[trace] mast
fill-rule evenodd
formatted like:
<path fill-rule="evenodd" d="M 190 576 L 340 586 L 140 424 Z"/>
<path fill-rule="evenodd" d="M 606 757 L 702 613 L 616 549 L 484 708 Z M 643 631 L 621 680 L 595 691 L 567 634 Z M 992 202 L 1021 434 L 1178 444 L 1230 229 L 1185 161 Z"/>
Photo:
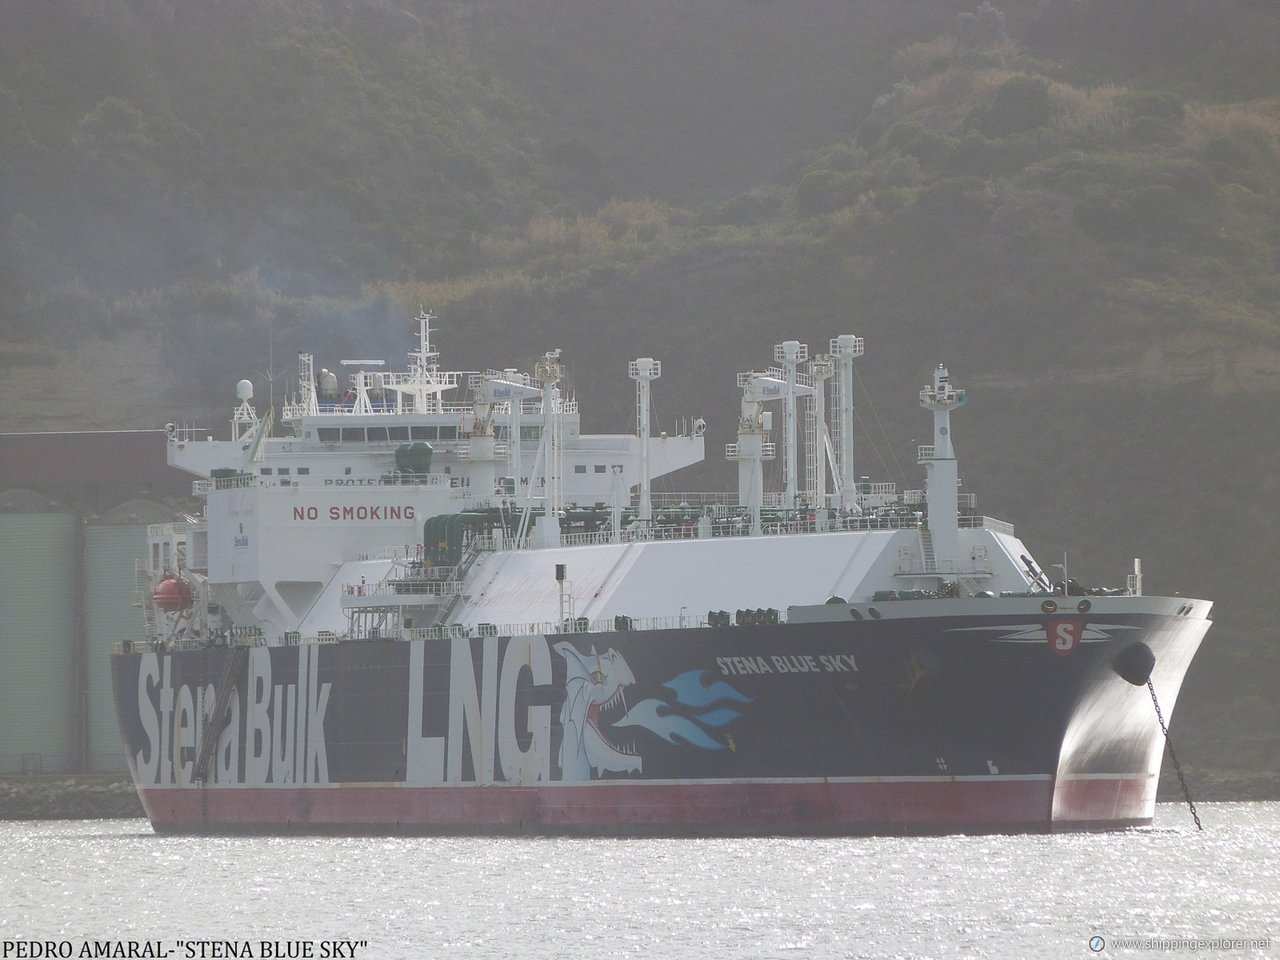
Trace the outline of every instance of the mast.
<path fill-rule="evenodd" d="M 826 382 L 833 374 L 832 357 L 825 355 L 819 355 L 809 360 L 809 373 L 815 389 L 808 399 L 807 422 L 808 431 L 806 436 L 807 496 L 812 506 L 816 507 L 815 520 L 815 529 L 825 531 L 827 518 L 827 452 L 829 445 L 825 403 Z"/>
<path fill-rule="evenodd" d="M 563 511 L 562 496 L 562 439 L 560 435 L 562 425 L 560 392 L 557 385 L 563 376 L 563 366 L 560 360 L 561 351 L 557 349 L 546 353 L 537 365 L 536 375 L 543 383 L 543 423 L 540 447 L 545 478 L 544 515 L 535 528 L 537 546 L 548 547 L 560 546 L 560 524 Z"/>
<path fill-rule="evenodd" d="M 797 366 L 808 359 L 808 346 L 792 340 L 775 345 L 775 360 L 782 363 L 785 377 L 784 408 L 784 476 L 785 480 L 784 507 L 793 511 L 797 505 L 797 411 L 796 407 L 797 387 Z"/>
<path fill-rule="evenodd" d="M 514 480 L 514 495 L 519 495 L 522 479 L 521 417 L 524 395 L 518 394 L 512 396 L 509 403 L 508 442 L 508 468 Z M 509 381 L 514 381 L 519 374 L 515 368 L 505 368 L 504 373 Z"/>
<path fill-rule="evenodd" d="M 838 363 L 836 390 L 838 445 L 839 508 L 850 513 L 858 513 L 857 494 L 857 476 L 855 470 L 853 445 L 855 412 L 854 397 L 854 373 L 853 360 L 864 353 L 864 338 L 846 334 L 832 339 L 830 343 L 830 351 Z"/>
<path fill-rule="evenodd" d="M 958 469 L 950 428 L 950 411 L 967 403 L 966 391 L 953 387 L 945 365 L 939 364 L 933 374 L 932 383 L 920 391 L 921 406 L 932 411 L 934 416 L 934 442 L 932 446 L 919 448 L 918 460 L 926 465 L 927 477 L 928 530 L 932 541 L 933 552 L 939 566 L 959 560 Z"/>
<path fill-rule="evenodd" d="M 438 360 L 439 352 L 431 350 L 430 339 L 430 321 L 437 318 L 420 306 L 420 313 L 417 319 L 419 323 L 419 350 L 409 352 L 411 381 L 413 386 L 414 410 L 421 412 L 440 412 L 442 405 L 440 393 L 443 386 L 437 383 Z"/>
<path fill-rule="evenodd" d="M 661 362 L 650 358 L 640 358 L 629 363 L 629 377 L 637 382 L 637 432 L 639 440 L 639 451 L 640 489 L 638 509 L 638 520 L 647 525 L 652 519 L 649 460 L 650 420 L 650 382 L 661 377 Z"/>
<path fill-rule="evenodd" d="M 297 405 L 297 414 L 303 416 L 315 416 L 318 412 L 317 385 L 314 370 L 314 359 L 312 354 L 300 352 L 298 356 L 298 385 L 299 397 Z"/>
<path fill-rule="evenodd" d="M 772 381 L 765 375 L 747 371 L 738 374 L 737 383 L 743 391 L 736 443 L 726 444 L 725 458 L 739 463 L 739 480 L 738 503 L 749 512 L 751 535 L 761 535 L 761 509 L 763 502 L 763 461 L 774 458 L 774 444 L 766 440 L 771 424 L 771 415 L 763 409 L 765 399 L 777 396 L 776 381 Z"/>
<path fill-rule="evenodd" d="M 423 371 L 433 371 L 437 369 L 438 351 L 432 351 L 430 344 L 430 320 L 438 319 L 420 306 L 420 313 L 417 319 L 419 323 L 419 350 L 410 352 L 411 366 Z"/>

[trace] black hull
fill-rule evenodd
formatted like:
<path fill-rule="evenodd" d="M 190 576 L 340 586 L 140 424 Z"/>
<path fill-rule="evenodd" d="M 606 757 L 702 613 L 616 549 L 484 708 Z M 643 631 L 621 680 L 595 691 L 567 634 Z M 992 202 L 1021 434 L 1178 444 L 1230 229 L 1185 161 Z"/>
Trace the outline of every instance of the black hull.
<path fill-rule="evenodd" d="M 1125 647 L 1144 642 L 1155 655 L 1154 683 L 1167 716 L 1209 620 L 1154 612 L 1051 615 L 1025 600 L 1007 614 L 944 613 L 946 601 L 922 602 L 920 616 L 678 630 L 419 641 L 371 641 L 251 649 L 139 650 L 112 658 L 118 715 L 140 796 L 157 831 L 182 832 L 714 835 L 987 832 L 1114 828 L 1151 821 L 1163 745 L 1148 691 L 1119 677 L 1111 664 Z M 235 683 L 216 748 L 208 730 L 226 677 Z M 205 770 L 198 761 L 209 738 Z"/>

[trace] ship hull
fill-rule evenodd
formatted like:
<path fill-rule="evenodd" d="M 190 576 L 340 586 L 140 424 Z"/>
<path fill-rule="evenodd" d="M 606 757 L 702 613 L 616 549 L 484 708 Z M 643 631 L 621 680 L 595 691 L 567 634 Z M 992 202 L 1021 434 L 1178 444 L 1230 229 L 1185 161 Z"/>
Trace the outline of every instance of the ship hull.
<path fill-rule="evenodd" d="M 1209 620 L 1170 613 L 1127 612 L 1119 599 L 1103 614 L 1049 615 L 1028 600 L 1002 614 L 952 613 L 947 600 L 898 605 L 882 619 L 608 633 L 355 642 L 247 649 L 138 650 L 113 657 L 117 710 L 139 796 L 158 832 L 660 835 L 840 834 L 1039 831 L 1117 828 L 1151 822 L 1164 744 L 1148 689 L 1123 680 L 1112 666 L 1125 649 L 1144 643 L 1156 658 L 1152 679 L 1167 717 Z"/>

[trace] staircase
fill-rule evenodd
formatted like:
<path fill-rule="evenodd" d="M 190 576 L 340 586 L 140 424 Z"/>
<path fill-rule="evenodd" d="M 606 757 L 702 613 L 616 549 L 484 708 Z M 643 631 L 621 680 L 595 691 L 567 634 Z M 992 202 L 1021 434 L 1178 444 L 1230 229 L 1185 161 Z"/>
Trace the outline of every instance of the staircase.
<path fill-rule="evenodd" d="M 924 574 L 935 574 L 937 570 L 936 558 L 932 542 L 931 531 L 926 527 L 921 527 L 919 531 L 921 555 Z"/>
<path fill-rule="evenodd" d="M 474 537 L 470 543 L 467 550 L 447 582 L 463 583 L 467 574 L 481 554 L 485 551 L 484 538 Z M 446 604 L 441 605 L 432 621 L 431 626 L 436 626 L 446 623 L 457 605 L 462 599 L 463 595 L 459 592 L 451 596 Z"/>
<path fill-rule="evenodd" d="M 157 639 L 158 631 L 156 614 L 154 605 L 151 601 L 152 585 L 150 574 L 145 562 L 138 559 L 135 563 L 135 586 L 133 606 L 142 608 L 144 619 L 144 637 L 146 641 L 153 642 Z"/>
<path fill-rule="evenodd" d="M 206 721 L 200 752 L 196 760 L 192 776 L 193 782 L 205 782 L 208 766 L 214 754 L 219 737 L 229 722 L 229 709 L 232 692 L 236 689 L 236 679 L 244 672 L 247 662 L 250 648 L 246 646 L 237 646 L 233 649 L 221 682 L 218 687 L 217 700 L 213 712 Z"/>

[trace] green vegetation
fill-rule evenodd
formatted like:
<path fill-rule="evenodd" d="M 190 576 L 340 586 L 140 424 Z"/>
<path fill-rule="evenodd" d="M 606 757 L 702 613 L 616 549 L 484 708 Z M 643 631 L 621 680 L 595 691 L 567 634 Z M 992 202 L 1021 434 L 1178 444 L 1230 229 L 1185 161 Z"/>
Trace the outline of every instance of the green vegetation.
<path fill-rule="evenodd" d="M 285 0 L 179 5 L 163 0 L 8 5 L 0 47 L 0 219 L 5 251 L 0 291 L 6 333 L 83 332 L 86 319 L 108 334 L 120 322 L 170 326 L 172 295 L 189 302 L 193 283 L 230 307 L 246 276 L 287 297 L 362 297 L 362 289 L 450 291 L 448 302 L 495 285 L 562 289 L 607 271 L 720 255 L 725 245 L 832 258 L 864 257 L 878 288 L 849 291 L 894 304 L 902 275 L 914 277 L 911 313 L 951 310 L 956 282 L 967 285 L 989 324 L 1035 314 L 1054 326 L 1116 300 L 1170 312 L 1182 320 L 1274 337 L 1280 120 L 1276 64 L 1258 59 L 1247 100 L 1236 100 L 1242 73 L 1213 51 L 1243 42 L 1247 59 L 1280 20 L 1249 4 L 1187 5 L 1157 17 L 1135 3 L 953 8 L 938 2 L 908 14 L 823 7 L 785 28 L 750 5 L 722 2 L 696 14 L 662 3 L 644 15 L 567 0 L 536 15 L 513 3 L 406 5 Z M 1046 254 L 1074 292 L 1068 303 L 1045 275 Z M 691 131 L 689 115 L 706 124 L 714 112 L 726 131 Z"/>
<path fill-rule="evenodd" d="M 20 0 L 0 6 L 0 346 L 7 375 L 43 372 L 86 340 L 139 337 L 169 373 L 210 405 L 181 412 L 215 421 L 233 381 L 296 349 L 400 355 L 418 302 L 441 313 L 448 356 L 461 364 L 528 363 L 549 346 L 616 364 L 645 353 L 670 359 L 662 393 L 684 408 L 723 392 L 708 420 L 733 423 L 732 373 L 764 362 L 769 344 L 793 335 L 819 348 L 837 332 L 866 335 L 890 436 L 915 437 L 914 386 L 938 356 L 991 401 L 966 429 L 968 466 L 989 510 L 1014 517 L 1036 550 L 1092 547 L 1099 578 L 1118 577 L 1129 556 L 1143 554 L 1179 588 L 1217 598 L 1219 619 L 1177 724 L 1196 752 L 1230 758 L 1235 700 L 1250 710 L 1251 745 L 1280 757 L 1280 719 L 1264 691 L 1277 666 L 1261 598 L 1270 596 L 1280 460 L 1273 443 L 1280 328 L 1280 8 L 1247 0 L 1152 5 L 1144 0 L 862 3 L 822 0 L 784 13 L 777 0 L 602 4 L 597 0 L 216 0 Z M 630 402 L 608 372 L 577 364 L 573 375 L 605 428 L 626 423 Z M 49 396 L 19 397 L 17 429 L 42 427 Z M 888 479 L 918 484 L 880 444 Z"/>

